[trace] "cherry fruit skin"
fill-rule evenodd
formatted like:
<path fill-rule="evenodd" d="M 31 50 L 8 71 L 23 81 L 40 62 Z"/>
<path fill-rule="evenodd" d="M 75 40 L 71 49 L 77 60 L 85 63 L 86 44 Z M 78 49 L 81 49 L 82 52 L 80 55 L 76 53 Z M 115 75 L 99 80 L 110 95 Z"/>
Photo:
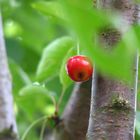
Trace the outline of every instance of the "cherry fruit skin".
<path fill-rule="evenodd" d="M 81 55 L 76 55 L 78 56 L 74 56 L 68 59 L 66 66 L 66 69 L 67 73 L 72 80 L 78 82 L 83 82 L 89 80 L 89 79 L 92 75 L 93 71 L 93 68 L 92 63 L 87 56 Z"/>

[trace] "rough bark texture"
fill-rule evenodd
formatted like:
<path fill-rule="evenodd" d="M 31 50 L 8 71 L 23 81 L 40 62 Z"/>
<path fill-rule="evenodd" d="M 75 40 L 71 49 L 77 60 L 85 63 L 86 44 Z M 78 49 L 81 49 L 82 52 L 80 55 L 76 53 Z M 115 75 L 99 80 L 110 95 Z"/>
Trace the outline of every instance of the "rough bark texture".
<path fill-rule="evenodd" d="M 85 140 L 86 138 L 86 134 L 88 126 L 89 113 L 90 107 L 91 89 L 91 80 L 90 80 L 87 82 L 76 84 L 71 97 L 64 111 L 62 118 L 62 122 L 57 126 L 54 140 Z"/>
<path fill-rule="evenodd" d="M 135 99 L 137 80 L 137 75 L 138 57 L 137 57 L 135 62 L 134 75 L 135 82 L 130 86 L 121 81 L 114 80 L 106 76 L 102 75 L 97 72 L 94 73 L 92 88 L 91 110 L 90 115 L 89 126 L 87 135 L 87 139 L 90 140 L 134 140 L 134 129 L 135 107 L 136 103 Z M 112 12 L 116 11 L 120 13 L 123 17 L 122 23 L 123 27 L 128 27 L 135 22 L 136 22 L 137 14 L 138 10 L 136 5 L 132 3 L 132 0 L 99 0 L 98 7 L 111 10 Z M 115 41 L 121 37 L 116 36 L 116 32 L 109 32 L 110 37 L 112 38 L 104 36 L 104 40 L 110 48 L 113 43 L 115 39 Z"/>
<path fill-rule="evenodd" d="M 16 140 L 17 136 L 17 130 L 15 120 L 14 114 L 13 107 L 12 89 L 11 79 L 7 63 L 7 60 L 5 46 L 2 28 L 2 19 L 0 14 L 0 140 Z"/>

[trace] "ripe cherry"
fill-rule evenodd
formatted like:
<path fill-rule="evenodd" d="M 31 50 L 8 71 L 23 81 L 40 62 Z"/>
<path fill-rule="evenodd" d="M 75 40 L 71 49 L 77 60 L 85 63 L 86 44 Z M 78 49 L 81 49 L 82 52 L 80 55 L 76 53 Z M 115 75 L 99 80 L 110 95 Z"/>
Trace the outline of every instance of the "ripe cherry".
<path fill-rule="evenodd" d="M 67 73 L 71 79 L 77 82 L 81 82 L 86 81 L 91 77 L 93 70 L 92 62 L 90 61 L 88 57 L 82 55 L 79 55 L 71 57 L 67 62 L 66 67 L 66 69 Z"/>

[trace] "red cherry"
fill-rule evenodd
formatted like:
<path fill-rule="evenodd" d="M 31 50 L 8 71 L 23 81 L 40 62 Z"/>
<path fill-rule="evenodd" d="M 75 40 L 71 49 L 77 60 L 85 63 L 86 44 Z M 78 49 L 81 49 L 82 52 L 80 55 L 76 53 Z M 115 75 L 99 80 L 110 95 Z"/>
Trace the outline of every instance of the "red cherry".
<path fill-rule="evenodd" d="M 71 79 L 77 82 L 81 82 L 89 80 L 90 76 L 91 77 L 93 70 L 92 62 L 90 61 L 88 57 L 82 55 L 78 55 L 76 56 L 71 57 L 67 62 L 66 67 L 66 69 L 67 73 Z"/>

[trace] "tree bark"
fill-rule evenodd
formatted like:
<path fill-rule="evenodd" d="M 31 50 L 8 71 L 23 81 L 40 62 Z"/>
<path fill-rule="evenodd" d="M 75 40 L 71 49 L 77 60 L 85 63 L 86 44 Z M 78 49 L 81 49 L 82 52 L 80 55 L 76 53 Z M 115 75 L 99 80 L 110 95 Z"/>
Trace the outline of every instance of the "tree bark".
<path fill-rule="evenodd" d="M 92 86 L 92 90 L 91 107 L 89 125 L 87 135 L 87 139 L 90 140 L 134 140 L 134 133 L 135 124 L 134 122 L 135 118 L 136 102 L 137 82 L 138 62 L 138 56 L 136 56 L 136 58 L 133 70 L 133 76 L 135 80 L 134 79 L 133 85 L 128 85 L 122 81 L 116 80 L 109 77 L 103 75 L 95 71 L 94 73 Z M 99 0 L 98 6 L 99 8 L 108 9 L 112 11 L 113 12 L 119 12 L 123 18 L 123 24 L 122 22 L 123 27 L 129 26 L 135 22 L 137 21 L 137 19 L 138 7 L 134 4 L 132 0 Z M 104 36 L 103 40 L 106 41 L 107 45 L 112 45 L 114 41 L 119 40 L 117 39 L 122 37 L 121 36 L 116 38 L 116 33 L 114 32 L 109 31 L 109 33 L 107 32 L 111 37 L 107 38 L 108 37 Z"/>
<path fill-rule="evenodd" d="M 65 109 L 61 119 L 63 119 L 62 120 L 56 128 L 55 132 L 55 136 L 54 140 L 85 140 L 86 138 L 86 134 L 88 125 L 89 113 L 90 107 L 91 89 L 91 80 L 88 81 L 83 83 L 76 84 L 74 88 L 73 92 Z"/>
<path fill-rule="evenodd" d="M 2 17 L 0 13 L 0 140 L 16 140 L 17 138 L 17 130 L 15 120 L 13 106 L 12 89 L 11 79 L 8 67 L 7 59 L 6 54 L 4 39 L 3 34 L 2 21 Z"/>

